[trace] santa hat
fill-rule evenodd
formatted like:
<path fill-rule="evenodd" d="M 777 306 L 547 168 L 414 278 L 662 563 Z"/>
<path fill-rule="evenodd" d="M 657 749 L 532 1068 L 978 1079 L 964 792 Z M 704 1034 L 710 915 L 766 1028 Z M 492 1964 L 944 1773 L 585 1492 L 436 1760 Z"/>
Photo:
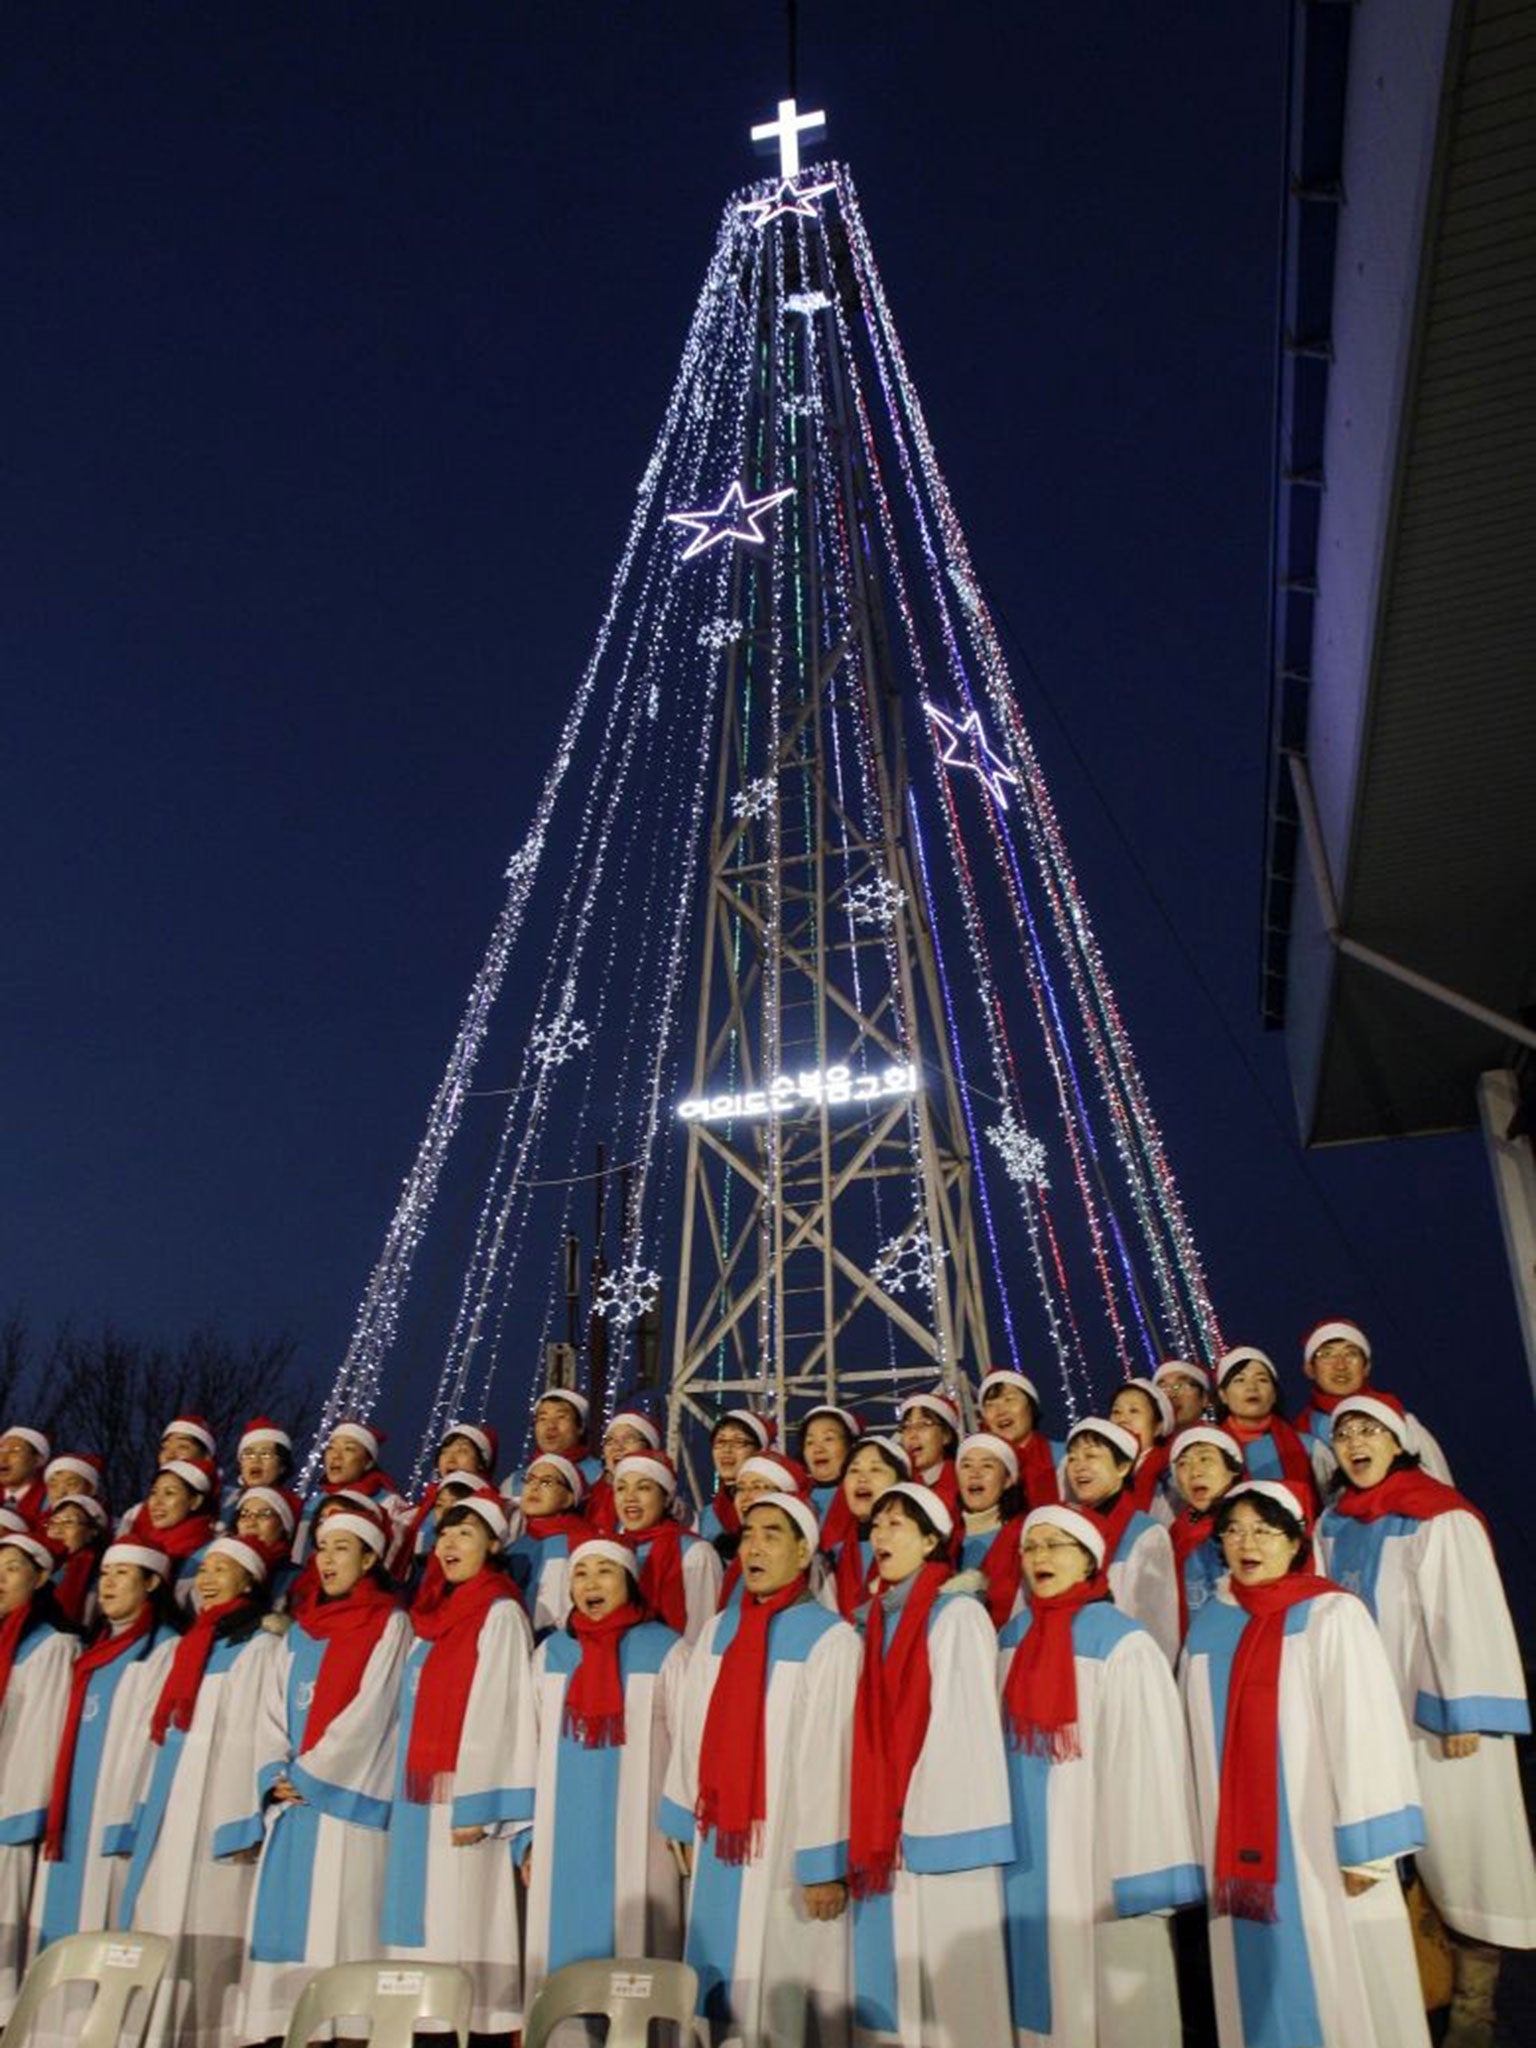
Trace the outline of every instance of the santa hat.
<path fill-rule="evenodd" d="M 580 1502 L 586 1491 L 586 1482 L 581 1470 L 573 1461 L 560 1453 L 538 1453 L 530 1462 L 525 1475 L 525 1479 L 541 1467 L 553 1470 L 569 1488 L 575 1502 Z"/>
<path fill-rule="evenodd" d="M 1332 1430 L 1336 1433 L 1341 1422 L 1349 1414 L 1360 1414 L 1372 1418 L 1388 1431 L 1403 1449 L 1412 1452 L 1416 1451 L 1416 1433 L 1411 1419 L 1397 1398 L 1381 1392 L 1358 1392 L 1341 1399 L 1333 1409 L 1330 1419 Z"/>
<path fill-rule="evenodd" d="M 1021 1545 L 1033 1527 L 1044 1525 L 1051 1526 L 1070 1536 L 1088 1552 L 1093 1560 L 1095 1573 L 1103 1568 L 1106 1546 L 1103 1528 L 1091 1518 L 1064 1504 L 1051 1503 L 1035 1508 L 1025 1517 L 1020 1534 Z"/>
<path fill-rule="evenodd" d="M 608 1425 L 609 1432 L 618 1427 L 622 1426 L 639 1434 L 656 1452 L 661 1449 L 661 1433 L 655 1422 L 648 1416 L 637 1410 L 621 1410 L 613 1415 Z"/>
<path fill-rule="evenodd" d="M 221 1556 L 229 1559 L 245 1569 L 256 1585 L 264 1584 L 268 1576 L 268 1561 L 259 1548 L 246 1540 L 232 1535 L 224 1535 L 216 1538 L 207 1546 L 204 1556 Z"/>
<path fill-rule="evenodd" d="M 1019 1478 L 1019 1466 L 1017 1454 L 1013 1446 L 1004 1439 L 992 1432 L 980 1431 L 965 1437 L 958 1447 L 956 1464 L 970 1451 L 982 1453 L 1003 1465 L 1011 1484 Z"/>
<path fill-rule="evenodd" d="M 711 1431 L 711 1440 L 725 1424 L 735 1424 L 754 1437 L 760 1450 L 766 1450 L 774 1440 L 777 1426 L 770 1420 L 745 1407 L 725 1410 L 718 1417 Z"/>
<path fill-rule="evenodd" d="M 825 1403 L 810 1407 L 801 1418 L 800 1425 L 802 1433 L 814 1419 L 829 1418 L 840 1423 L 852 1438 L 857 1438 L 862 1434 L 863 1424 L 859 1416 L 851 1410 L 834 1404 Z"/>
<path fill-rule="evenodd" d="M 754 1497 L 743 1509 L 744 1520 L 760 1508 L 775 1508 L 787 1516 L 814 1553 L 820 1543 L 820 1523 L 814 1508 L 802 1496 L 785 1492 L 772 1492 Z"/>
<path fill-rule="evenodd" d="M 804 1494 L 809 1488 L 809 1474 L 799 1462 L 782 1452 L 761 1451 L 752 1455 L 745 1460 L 737 1475 L 738 1484 L 748 1475 L 773 1481 L 776 1490 Z"/>
<path fill-rule="evenodd" d="M 1356 1324 L 1347 1320 L 1337 1319 L 1320 1322 L 1313 1327 L 1304 1340 L 1303 1355 L 1305 1364 L 1310 1364 L 1318 1350 L 1326 1343 L 1340 1341 L 1355 1345 L 1363 1354 L 1368 1366 L 1372 1356 L 1370 1343 L 1364 1331 Z"/>
<path fill-rule="evenodd" d="M 587 1396 L 574 1389 L 562 1387 L 548 1387 L 540 1395 L 535 1405 L 535 1410 L 549 1400 L 557 1400 L 565 1403 L 575 1412 L 584 1435 L 590 1419 L 590 1403 Z"/>
<path fill-rule="evenodd" d="M 79 1508 L 100 1527 L 105 1527 L 108 1519 L 106 1508 L 99 1499 L 90 1495 L 70 1493 L 52 1503 L 48 1511 L 50 1515 L 70 1505 Z"/>
<path fill-rule="evenodd" d="M 962 1434 L 963 1426 L 959 1408 L 955 1401 L 940 1388 L 913 1394 L 903 1399 L 897 1409 L 898 1419 L 904 1419 L 909 1412 L 918 1409 L 931 1413 L 951 1429 L 957 1440 Z"/>
<path fill-rule="evenodd" d="M 98 1453 L 66 1453 L 51 1458 L 45 1468 L 45 1480 L 57 1473 L 66 1473 L 90 1486 L 96 1494 L 101 1492 L 104 1478 L 104 1460 Z"/>
<path fill-rule="evenodd" d="M 590 1538 L 578 1544 L 569 1556 L 568 1562 L 571 1572 L 583 1558 L 606 1560 L 623 1568 L 632 1579 L 638 1580 L 642 1566 L 638 1553 L 624 1544 L 605 1538 Z"/>
<path fill-rule="evenodd" d="M 376 1508 L 373 1496 L 353 1488 L 339 1488 L 335 1493 L 323 1496 L 315 1508 L 314 1519 L 317 1525 L 320 1517 L 334 1511 L 339 1504 L 354 1507 L 360 1506 L 372 1511 Z M 468 1483 L 472 1486 L 477 1483 L 470 1479 Z"/>
<path fill-rule="evenodd" d="M 1170 1400 L 1163 1387 L 1157 1384 L 1154 1378 L 1133 1375 L 1123 1382 L 1123 1386 L 1137 1389 L 1145 1393 L 1152 1402 L 1157 1420 L 1156 1437 L 1165 1438 L 1172 1430 L 1175 1423 L 1174 1411 Z"/>
<path fill-rule="evenodd" d="M 333 1442 L 338 1439 L 357 1443 L 367 1450 L 372 1458 L 377 1461 L 385 1434 L 358 1420 L 349 1419 L 337 1423 L 330 1432 L 328 1441 Z"/>
<path fill-rule="evenodd" d="M 24 1531 L 8 1529 L 0 1532 L 0 1547 L 11 1547 L 19 1550 L 36 1564 L 43 1567 L 51 1572 L 56 1561 L 53 1551 L 40 1539 Z"/>
<path fill-rule="evenodd" d="M 1141 1454 L 1140 1440 L 1129 1430 L 1105 1417 L 1088 1416 L 1077 1421 L 1068 1432 L 1066 1444 L 1068 1450 L 1078 1437 L 1090 1435 L 1107 1443 L 1125 1459 L 1134 1463 Z"/>
<path fill-rule="evenodd" d="M 342 1511 L 326 1517 L 323 1534 L 339 1531 L 352 1534 L 377 1556 L 382 1556 L 389 1540 L 389 1533 L 381 1517 L 375 1513 L 365 1514 L 362 1510 L 349 1507 Z"/>
<path fill-rule="evenodd" d="M 916 1481 L 906 1480 L 895 1483 L 880 1494 L 873 1505 L 875 1513 L 895 1496 L 903 1496 L 920 1508 L 932 1527 L 945 1540 L 952 1535 L 954 1525 L 951 1513 L 939 1495 L 932 1489 Z"/>
<path fill-rule="evenodd" d="M 242 1490 L 236 1504 L 236 1515 L 247 1501 L 255 1501 L 270 1508 L 283 1524 L 286 1533 L 291 1536 L 296 1528 L 300 1506 L 297 1496 L 287 1489 L 259 1485 Z M 329 1498 L 338 1499 L 343 1496 L 337 1495 Z"/>
<path fill-rule="evenodd" d="M 880 1452 L 891 1464 L 910 1476 L 913 1468 L 911 1457 L 899 1439 L 888 1435 L 876 1434 L 863 1437 L 857 1449 L 871 1448 Z"/>
<path fill-rule="evenodd" d="M 1156 1368 L 1152 1376 L 1153 1383 L 1161 1387 L 1168 1379 L 1181 1378 L 1190 1381 L 1208 1394 L 1211 1388 L 1211 1375 L 1202 1364 L 1178 1358 L 1171 1358 L 1163 1361 Z"/>
<path fill-rule="evenodd" d="M 508 1534 L 509 1526 L 504 1506 L 498 1494 L 489 1487 L 482 1486 L 476 1488 L 453 1503 L 454 1509 L 468 1508 L 484 1521 L 499 1545 L 504 1543 Z"/>
<path fill-rule="evenodd" d="M 444 1432 L 439 1448 L 456 1436 L 469 1442 L 479 1455 L 486 1471 L 493 1471 L 498 1460 L 499 1436 L 493 1427 L 487 1424 L 476 1424 L 456 1420 L 450 1423 Z"/>
<path fill-rule="evenodd" d="M 978 1389 L 978 1398 L 983 1401 L 989 1389 L 995 1386 L 1010 1386 L 1022 1391 L 1028 1396 L 1036 1415 L 1040 1414 L 1042 1405 L 1036 1384 L 1024 1373 L 1011 1369 L 994 1369 L 983 1376 Z"/>
<path fill-rule="evenodd" d="M 45 1461 L 50 1457 L 51 1447 L 49 1438 L 42 1432 L 28 1425 L 13 1424 L 0 1431 L 0 1438 L 16 1439 L 26 1443 Z"/>
<path fill-rule="evenodd" d="M 1247 1496 L 1261 1495 L 1286 1512 L 1305 1533 L 1308 1528 L 1308 1516 L 1302 1500 L 1290 1486 L 1278 1481 L 1263 1479 L 1249 1479 L 1233 1487 L 1224 1497 L 1223 1506 Z"/>
<path fill-rule="evenodd" d="M 1198 1445 L 1204 1445 L 1217 1449 L 1239 1468 L 1244 1466 L 1244 1453 L 1238 1440 L 1225 1430 L 1215 1425 L 1197 1424 L 1183 1429 L 1173 1440 L 1170 1446 L 1170 1459 L 1175 1465 L 1186 1450 Z"/>
<path fill-rule="evenodd" d="M 0 1541 L 4 1541 L 4 1534 L 9 1531 L 29 1533 L 32 1526 L 26 1517 L 8 1505 L 0 1504 Z"/>
<path fill-rule="evenodd" d="M 1266 1368 L 1278 1388 L 1279 1374 L 1272 1360 L 1263 1351 L 1251 1346 L 1239 1346 L 1226 1351 L 1216 1362 L 1216 1384 L 1218 1389 L 1222 1389 L 1233 1375 L 1248 1364 L 1255 1362 Z"/>
<path fill-rule="evenodd" d="M 216 1482 L 216 1472 L 212 1463 L 206 1460 L 194 1460 L 177 1458 L 163 1461 L 158 1468 L 158 1474 L 169 1473 L 175 1476 L 193 1492 L 203 1496 L 211 1493 Z"/>
<path fill-rule="evenodd" d="M 131 1564 L 166 1579 L 170 1573 L 170 1560 L 166 1553 L 146 1543 L 131 1541 L 117 1541 L 108 1546 L 102 1555 L 100 1562 L 103 1569 L 112 1564 Z"/>
<path fill-rule="evenodd" d="M 247 1423 L 238 1440 L 237 1454 L 262 1444 L 273 1443 L 291 1453 L 293 1448 L 291 1435 L 279 1425 L 268 1417 L 254 1417 Z"/>
<path fill-rule="evenodd" d="M 614 1480 L 627 1474 L 649 1479 L 659 1486 L 669 1498 L 676 1495 L 678 1484 L 677 1470 L 671 1459 L 658 1450 L 640 1453 L 628 1453 L 619 1460 L 614 1470 Z"/>
<path fill-rule="evenodd" d="M 217 1448 L 215 1435 L 211 1426 L 203 1417 L 195 1415 L 182 1415 L 174 1418 L 165 1425 L 161 1433 L 161 1440 L 172 1435 L 188 1436 L 203 1444 L 210 1459 L 214 1456 Z"/>

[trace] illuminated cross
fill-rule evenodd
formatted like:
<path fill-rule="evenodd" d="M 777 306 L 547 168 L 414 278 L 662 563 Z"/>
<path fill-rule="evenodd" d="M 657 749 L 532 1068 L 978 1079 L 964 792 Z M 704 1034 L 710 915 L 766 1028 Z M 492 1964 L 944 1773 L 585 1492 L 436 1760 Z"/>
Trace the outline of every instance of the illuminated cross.
<path fill-rule="evenodd" d="M 771 154 L 776 144 L 780 158 L 780 174 L 783 181 L 793 181 L 800 172 L 800 137 L 803 132 L 809 140 L 820 139 L 826 131 L 826 114 L 821 111 L 800 115 L 794 99 L 778 102 L 778 120 L 756 126 L 750 131 L 752 140 L 761 154 Z"/>

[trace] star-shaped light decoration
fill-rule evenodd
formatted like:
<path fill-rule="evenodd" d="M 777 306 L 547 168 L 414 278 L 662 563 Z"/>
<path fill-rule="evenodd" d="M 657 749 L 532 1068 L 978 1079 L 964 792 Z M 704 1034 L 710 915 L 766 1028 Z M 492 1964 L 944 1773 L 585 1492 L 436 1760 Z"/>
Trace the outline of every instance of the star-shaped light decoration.
<path fill-rule="evenodd" d="M 797 187 L 792 178 L 783 177 L 775 191 L 764 197 L 741 202 L 737 211 L 750 217 L 754 226 L 761 229 L 780 217 L 801 217 L 812 220 L 820 220 L 819 208 L 813 203 L 817 198 L 835 189 L 835 181 L 829 180 L 810 185 Z"/>
<path fill-rule="evenodd" d="M 729 539 L 760 545 L 768 538 L 758 522 L 760 517 L 794 494 L 793 487 L 786 487 L 751 500 L 747 499 L 739 481 L 733 481 L 718 506 L 711 509 L 670 512 L 665 515 L 668 521 L 694 530 L 694 537 L 683 550 L 681 559 L 686 561 Z"/>
<path fill-rule="evenodd" d="M 1004 785 L 1020 786 L 1020 778 L 1007 763 L 992 750 L 985 737 L 978 712 L 973 709 L 958 723 L 928 700 L 924 700 L 924 711 L 945 742 L 941 757 L 942 764 L 970 770 L 978 775 L 1001 809 L 1008 809 Z"/>

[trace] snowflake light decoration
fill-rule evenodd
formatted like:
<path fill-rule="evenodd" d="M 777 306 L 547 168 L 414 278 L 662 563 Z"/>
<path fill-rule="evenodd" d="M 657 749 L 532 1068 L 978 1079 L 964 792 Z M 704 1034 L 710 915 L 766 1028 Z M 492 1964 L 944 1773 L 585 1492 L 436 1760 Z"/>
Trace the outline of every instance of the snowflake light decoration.
<path fill-rule="evenodd" d="M 740 821 L 761 818 L 768 814 L 774 802 L 776 788 L 775 779 L 770 776 L 765 776 L 749 784 L 731 798 L 733 815 Z"/>
<path fill-rule="evenodd" d="M 746 629 L 740 620 L 718 617 L 707 622 L 700 630 L 698 636 L 698 645 L 707 651 L 718 652 L 744 637 Z"/>
<path fill-rule="evenodd" d="M 643 1317 L 655 1306 L 660 1294 L 661 1276 L 654 1270 L 637 1263 L 630 1263 L 602 1276 L 599 1281 L 593 1303 L 593 1311 L 618 1327 L 625 1327 Z"/>
<path fill-rule="evenodd" d="M 886 928 L 893 922 L 897 912 L 907 900 L 905 892 L 886 877 L 881 876 L 851 887 L 846 894 L 850 915 L 856 923 Z"/>
<path fill-rule="evenodd" d="M 549 1023 L 535 1030 L 530 1041 L 532 1056 L 541 1066 L 552 1067 L 564 1063 L 590 1046 L 591 1040 L 590 1030 L 583 1020 L 562 1012 Z"/>
<path fill-rule="evenodd" d="M 783 302 L 787 312 L 809 317 L 822 310 L 828 309 L 832 303 L 827 294 L 818 290 L 798 292 L 788 295 Z"/>
<path fill-rule="evenodd" d="M 925 1228 L 920 1228 L 907 1236 L 891 1238 L 882 1246 L 871 1269 L 872 1279 L 890 1295 L 901 1295 L 910 1284 L 931 1297 L 934 1289 L 937 1265 L 949 1255 L 946 1248 L 934 1248 Z"/>
<path fill-rule="evenodd" d="M 1049 1189 L 1046 1146 L 1040 1139 L 1027 1131 L 1009 1111 L 1005 1111 L 1000 1123 L 988 1128 L 987 1134 L 999 1151 L 1006 1174 L 1020 1188 L 1033 1186 L 1043 1192 Z"/>

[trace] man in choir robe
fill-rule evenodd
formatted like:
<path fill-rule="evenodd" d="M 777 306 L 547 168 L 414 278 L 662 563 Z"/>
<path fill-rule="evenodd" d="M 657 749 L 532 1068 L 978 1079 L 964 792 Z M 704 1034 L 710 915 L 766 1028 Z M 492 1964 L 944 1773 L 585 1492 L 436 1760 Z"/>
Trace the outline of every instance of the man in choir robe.
<path fill-rule="evenodd" d="M 43 1475 L 49 1460 L 51 1448 L 48 1438 L 40 1431 L 27 1425 L 12 1423 L 0 1435 L 0 1503 L 13 1509 L 35 1528 L 39 1528 L 45 1507 L 46 1489 Z"/>
<path fill-rule="evenodd" d="M 681 1731 L 673 1746 L 659 1823 L 693 1876 L 684 1957 L 700 1974 L 700 2006 L 714 2039 L 753 2048 L 845 2048 L 852 2020 L 846 1883 L 852 1712 L 860 1665 L 859 1639 L 847 1623 L 808 1597 L 806 1578 L 820 1535 L 812 1505 L 790 1495 L 763 1495 L 747 1509 L 740 1548 L 745 1598 L 710 1621 L 692 1654 L 683 1695 Z"/>

